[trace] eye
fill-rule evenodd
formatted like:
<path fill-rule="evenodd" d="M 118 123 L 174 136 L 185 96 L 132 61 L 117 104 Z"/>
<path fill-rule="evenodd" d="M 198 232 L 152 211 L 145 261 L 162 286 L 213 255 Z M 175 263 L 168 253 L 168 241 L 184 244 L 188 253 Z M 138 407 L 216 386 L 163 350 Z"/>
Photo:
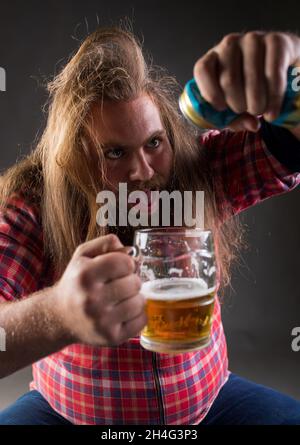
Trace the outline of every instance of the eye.
<path fill-rule="evenodd" d="M 124 150 L 121 148 L 116 148 L 108 150 L 105 153 L 105 157 L 113 160 L 118 159 L 122 157 L 124 153 Z"/>
<path fill-rule="evenodd" d="M 152 148 L 158 148 L 160 145 L 162 141 L 161 138 L 155 137 L 147 144 L 147 147 Z"/>

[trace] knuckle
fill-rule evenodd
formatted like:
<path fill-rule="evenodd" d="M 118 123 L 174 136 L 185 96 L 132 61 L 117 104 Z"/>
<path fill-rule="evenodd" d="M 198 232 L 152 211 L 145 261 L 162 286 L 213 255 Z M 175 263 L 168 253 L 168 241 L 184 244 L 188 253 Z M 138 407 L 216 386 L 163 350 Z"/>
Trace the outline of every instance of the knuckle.
<path fill-rule="evenodd" d="M 279 32 L 270 32 L 266 34 L 265 38 L 266 42 L 277 47 L 281 47 L 286 43 L 286 39 L 284 34 Z"/>
<path fill-rule="evenodd" d="M 202 57 L 196 61 L 194 65 L 194 74 L 197 73 L 198 70 L 202 67 L 203 61 L 203 57 Z"/>
<path fill-rule="evenodd" d="M 81 245 L 77 246 L 74 252 L 74 256 L 79 257 L 83 256 L 84 251 L 85 249 L 84 244 L 79 244 Z"/>
<path fill-rule="evenodd" d="M 118 236 L 114 234 L 108 234 L 101 237 L 101 244 L 102 254 L 108 253 L 114 249 L 120 246 L 120 242 Z"/>
<path fill-rule="evenodd" d="M 112 243 L 118 242 L 119 240 L 118 236 L 115 234 L 109 234 L 105 236 L 106 240 Z"/>
<path fill-rule="evenodd" d="M 106 331 L 105 335 L 108 342 L 111 346 L 117 346 L 120 342 L 120 326 L 116 326 L 111 327 Z"/>
<path fill-rule="evenodd" d="M 198 66 L 198 68 L 204 69 L 208 69 L 210 67 L 213 57 L 213 53 L 207 53 L 201 58 L 197 61 L 196 66 Z"/>
<path fill-rule="evenodd" d="M 255 44 L 262 39 L 262 33 L 258 31 L 249 31 L 244 34 L 243 39 L 244 42 L 247 42 L 247 44 Z"/>
<path fill-rule="evenodd" d="M 134 291 L 138 292 L 141 288 L 142 283 L 140 278 L 137 274 L 133 274 L 133 278 L 131 279 L 133 279 Z"/>
<path fill-rule="evenodd" d="M 117 284 L 113 282 L 111 282 L 110 287 L 110 296 L 116 301 L 120 300 L 121 296 L 128 298 L 135 296 L 138 292 L 141 286 L 139 278 L 135 275 L 133 274 L 123 279 L 122 280 L 122 286 L 120 282 Z"/>
<path fill-rule="evenodd" d="M 221 42 L 222 46 L 226 47 L 226 48 L 234 46 L 238 43 L 241 37 L 241 33 L 230 33 L 223 37 L 223 38 Z"/>
<path fill-rule="evenodd" d="M 226 90 L 231 90 L 236 87 L 238 81 L 238 77 L 236 73 L 232 70 L 227 70 L 225 74 L 224 72 L 220 79 L 220 83 L 223 89 Z"/>
<path fill-rule="evenodd" d="M 109 255 L 109 256 L 105 261 L 106 267 L 109 268 L 120 269 L 120 271 L 124 271 L 128 274 L 133 272 L 135 267 L 134 262 L 134 261 L 130 256 L 123 253 L 118 253 L 114 252 Z"/>
<path fill-rule="evenodd" d="M 87 267 L 87 262 L 88 264 L 87 258 L 82 256 L 80 256 L 76 259 L 75 263 L 78 271 Z"/>
<path fill-rule="evenodd" d="M 120 258 L 120 261 L 124 268 L 127 273 L 133 273 L 135 269 L 135 266 L 134 261 L 131 257 L 127 255 L 121 254 L 122 258 Z"/>
<path fill-rule="evenodd" d="M 204 56 L 201 58 L 195 63 L 193 73 L 195 78 L 199 77 L 199 73 L 202 73 L 208 70 L 209 66 L 208 60 L 206 56 Z"/>

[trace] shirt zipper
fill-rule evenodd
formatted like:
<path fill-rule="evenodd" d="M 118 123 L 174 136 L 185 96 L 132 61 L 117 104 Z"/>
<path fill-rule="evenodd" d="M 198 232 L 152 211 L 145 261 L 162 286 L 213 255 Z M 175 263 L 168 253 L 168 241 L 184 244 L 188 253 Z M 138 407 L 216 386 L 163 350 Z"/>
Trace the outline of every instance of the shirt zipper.
<path fill-rule="evenodd" d="M 152 355 L 152 359 L 154 375 L 156 390 L 156 391 L 158 398 L 159 416 L 161 425 L 165 425 L 165 420 L 163 404 L 163 400 L 161 387 L 159 379 L 159 374 L 157 368 L 157 356 L 155 352 L 153 352 Z"/>

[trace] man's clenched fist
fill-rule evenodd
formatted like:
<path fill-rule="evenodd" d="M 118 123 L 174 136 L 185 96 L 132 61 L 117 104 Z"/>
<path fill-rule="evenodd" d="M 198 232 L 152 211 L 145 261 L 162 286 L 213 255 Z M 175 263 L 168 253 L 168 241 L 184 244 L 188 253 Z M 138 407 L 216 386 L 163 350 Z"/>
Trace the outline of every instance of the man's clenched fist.
<path fill-rule="evenodd" d="M 244 130 L 257 131 L 259 127 L 258 115 L 263 115 L 266 120 L 273 121 L 279 114 L 286 87 L 287 73 L 288 67 L 293 64 L 300 65 L 300 38 L 293 33 L 253 31 L 245 33 L 232 33 L 225 36 L 220 42 L 197 61 L 194 67 L 194 77 L 203 97 L 217 109 L 222 110 L 229 106 L 235 113 L 244 114 L 233 122 L 230 128 L 237 131 Z"/>
<path fill-rule="evenodd" d="M 68 332 L 71 332 L 74 338 L 74 343 L 84 343 L 101 346 L 114 346 L 122 343 L 138 334 L 146 324 L 146 315 L 144 309 L 144 299 L 139 293 L 141 282 L 139 278 L 135 273 L 135 264 L 133 259 L 124 252 L 115 252 L 123 246 L 116 235 L 107 235 L 82 244 L 76 250 L 63 275 L 54 288 L 58 296 L 62 319 Z"/>

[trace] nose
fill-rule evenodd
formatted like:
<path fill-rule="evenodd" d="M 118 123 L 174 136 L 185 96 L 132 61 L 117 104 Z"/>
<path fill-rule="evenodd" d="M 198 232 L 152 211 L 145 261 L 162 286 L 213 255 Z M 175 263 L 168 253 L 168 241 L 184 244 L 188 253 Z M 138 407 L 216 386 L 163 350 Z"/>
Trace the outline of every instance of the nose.
<path fill-rule="evenodd" d="M 149 180 L 153 177 L 154 173 L 153 169 L 150 165 L 144 152 L 142 150 L 133 155 L 129 167 L 129 180 L 132 181 L 145 181 Z"/>

